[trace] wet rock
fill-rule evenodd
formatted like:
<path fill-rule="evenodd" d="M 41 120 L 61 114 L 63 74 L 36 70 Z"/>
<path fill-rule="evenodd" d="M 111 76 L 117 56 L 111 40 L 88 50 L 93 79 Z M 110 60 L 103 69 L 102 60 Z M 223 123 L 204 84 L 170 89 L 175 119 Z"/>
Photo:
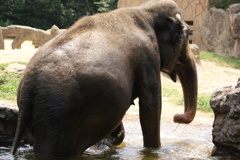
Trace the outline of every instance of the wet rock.
<path fill-rule="evenodd" d="M 214 112 L 215 116 L 212 133 L 213 135 L 213 142 L 215 146 L 212 152 L 212 155 L 215 156 L 231 155 L 235 154 L 236 155 L 240 155 L 240 77 L 236 86 L 229 86 L 217 89 L 212 95 L 211 99 L 210 104 Z"/>
<path fill-rule="evenodd" d="M 0 146 L 7 146 L 11 144 L 12 143 L 12 139 L 15 133 L 16 126 L 17 122 L 17 118 L 18 110 L 16 107 L 5 104 L 0 104 Z"/>
<path fill-rule="evenodd" d="M 18 112 L 18 108 L 15 106 L 4 103 L 1 103 L 0 106 L 0 145 L 1 147 L 4 146 L 6 147 L 11 146 L 15 132 L 17 124 Z M 26 134 L 21 142 L 21 146 L 22 145 L 26 143 L 30 143 L 31 142 L 30 137 L 30 135 L 26 136 Z"/>

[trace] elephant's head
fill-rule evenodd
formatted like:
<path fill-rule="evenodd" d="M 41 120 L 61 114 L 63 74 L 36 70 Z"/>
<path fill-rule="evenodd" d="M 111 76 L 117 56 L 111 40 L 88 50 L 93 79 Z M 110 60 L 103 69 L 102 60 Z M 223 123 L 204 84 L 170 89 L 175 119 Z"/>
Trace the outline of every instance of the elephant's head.
<path fill-rule="evenodd" d="M 161 63 L 161 70 L 169 75 L 174 82 L 176 82 L 178 76 L 181 82 L 182 88 L 183 88 L 184 98 L 185 109 L 184 114 L 178 114 L 174 116 L 174 122 L 181 123 L 190 123 L 194 119 L 196 111 L 197 95 L 197 72 L 193 55 L 190 49 L 189 40 L 189 35 L 192 33 L 187 25 L 182 19 L 180 14 L 176 13 L 174 17 L 168 17 L 165 22 L 166 22 L 165 28 L 156 29 L 159 46 L 160 55 Z"/>

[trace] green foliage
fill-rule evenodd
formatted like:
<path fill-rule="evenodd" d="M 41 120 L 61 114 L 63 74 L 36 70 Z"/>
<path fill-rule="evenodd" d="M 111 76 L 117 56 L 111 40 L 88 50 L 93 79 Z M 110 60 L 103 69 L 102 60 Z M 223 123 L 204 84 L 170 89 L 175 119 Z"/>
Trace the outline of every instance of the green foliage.
<path fill-rule="evenodd" d="M 163 87 L 162 91 L 162 95 L 163 97 L 167 97 L 169 102 L 170 102 L 177 105 L 184 105 L 184 101 L 182 92 L 180 92 L 180 90 L 168 88 Z M 209 93 L 205 93 L 207 94 L 198 94 L 197 103 L 197 108 L 202 111 L 207 112 L 212 112 L 212 110 L 210 106 L 210 102 L 211 94 Z"/>
<path fill-rule="evenodd" d="M 116 7 L 117 9 L 117 5 L 116 0 L 101 0 L 98 2 L 94 2 L 94 4 L 98 7 L 97 11 L 98 9 L 98 12 L 104 12 L 115 9 Z"/>
<path fill-rule="evenodd" d="M 182 92 L 175 88 L 173 88 L 169 85 L 171 84 L 167 84 L 165 88 L 165 86 L 162 86 L 162 96 L 168 98 L 168 101 L 175 104 L 180 105 L 184 104 L 183 103 L 183 96 Z"/>
<path fill-rule="evenodd" d="M 210 106 L 211 93 L 210 95 L 210 93 L 206 93 L 204 94 L 200 94 L 198 95 L 197 108 L 202 111 L 207 112 L 212 112 L 212 110 Z"/>
<path fill-rule="evenodd" d="M 0 11 L 1 15 L 0 13 L 0 26 L 3 25 L 1 26 L 6 26 L 12 23 L 11 21 L 10 23 L 10 19 L 9 17 L 13 14 L 14 4 L 14 0 L 1 0 Z"/>
<path fill-rule="evenodd" d="M 4 70 L 9 64 L 10 63 L 3 63 L 5 64 L 0 64 L 0 70 Z"/>
<path fill-rule="evenodd" d="M 170 95 L 175 95 L 176 96 L 180 95 L 179 91 L 176 89 L 171 88 L 167 87 L 162 87 L 162 94 L 164 97 L 168 97 L 168 98 L 172 96 Z"/>
<path fill-rule="evenodd" d="M 12 62 L 10 63 L 6 63 L 0 64 L 0 95 L 1 99 L 11 100 L 12 101 L 16 101 L 16 97 L 18 85 L 19 83 L 21 78 L 21 74 L 16 73 L 12 73 L 5 71 L 4 71 L 7 66 L 12 63 L 17 63 L 25 65 L 27 64 L 24 62 Z"/>
<path fill-rule="evenodd" d="M 212 0 L 210 3 L 210 7 L 212 7 L 226 9 L 232 4 L 236 3 L 240 3 L 240 0 Z"/>
<path fill-rule="evenodd" d="M 43 29 L 47 29 L 51 28 L 54 24 L 61 28 L 66 28 L 73 24 L 76 20 L 85 15 L 90 15 L 96 13 L 108 11 L 117 8 L 117 0 L 11 0 L 3 1 L 0 6 L 0 26 L 7 26 L 11 24 L 24 25 Z"/>
<path fill-rule="evenodd" d="M 7 72 L 5 72 L 1 75 L 0 76 L 0 97 L 4 99 L 15 101 L 16 101 L 16 97 L 17 89 L 21 76 L 20 74 L 16 74 Z"/>
<path fill-rule="evenodd" d="M 229 67 L 237 69 L 240 69 L 240 61 L 233 57 L 226 57 L 220 56 L 216 54 L 209 52 L 202 51 L 200 54 L 201 60 L 210 61 L 215 62 L 217 65 L 222 66 Z"/>

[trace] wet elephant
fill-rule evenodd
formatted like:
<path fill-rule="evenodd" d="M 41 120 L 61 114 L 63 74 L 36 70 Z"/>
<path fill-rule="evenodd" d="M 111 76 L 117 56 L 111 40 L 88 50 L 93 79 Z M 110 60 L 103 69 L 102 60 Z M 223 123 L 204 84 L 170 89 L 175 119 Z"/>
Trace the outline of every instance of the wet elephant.
<path fill-rule="evenodd" d="M 139 97 L 140 119 L 145 147 L 160 147 L 161 86 L 160 77 L 160 71 L 167 73 L 175 83 L 178 75 L 181 82 L 184 94 L 185 110 L 184 114 L 178 114 L 174 116 L 174 121 L 178 123 L 190 123 L 194 118 L 196 110 L 197 88 L 197 74 L 193 57 L 188 44 L 189 29 L 181 17 L 180 10 L 173 0 L 152 0 L 138 7 L 120 9 L 105 13 L 85 17 L 79 20 L 65 32 L 56 37 L 40 48 L 30 61 L 26 68 L 18 89 L 17 99 L 19 110 L 18 124 L 15 137 L 13 142 L 12 153 L 15 153 L 20 140 L 26 128 L 30 128 L 33 139 L 34 152 L 39 158 L 44 159 L 66 158 L 81 154 L 88 148 L 107 136 L 113 138 L 109 145 L 117 145 L 124 139 L 124 130 L 121 122 L 123 117 L 135 98 Z"/>

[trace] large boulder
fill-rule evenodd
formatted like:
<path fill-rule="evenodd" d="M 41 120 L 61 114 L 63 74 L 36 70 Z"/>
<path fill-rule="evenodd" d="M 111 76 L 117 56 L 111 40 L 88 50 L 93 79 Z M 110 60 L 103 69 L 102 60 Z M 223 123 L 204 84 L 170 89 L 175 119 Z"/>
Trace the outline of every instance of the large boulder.
<path fill-rule="evenodd" d="M 234 39 L 235 39 L 234 46 L 232 53 L 233 53 L 232 55 L 237 58 L 240 58 L 240 4 L 234 4 L 230 6 L 227 10 L 227 11 L 229 14 L 231 22 L 231 32 Z"/>
<path fill-rule="evenodd" d="M 230 23 L 228 13 L 221 9 L 211 8 L 207 13 L 204 18 L 203 23 L 203 25 L 201 29 L 201 35 L 203 42 L 203 49 L 212 52 L 223 55 L 228 55 L 231 51 L 234 45 L 234 40 L 231 35 L 230 28 Z"/>
<path fill-rule="evenodd" d="M 208 51 L 213 52 L 220 55 L 227 56 L 232 56 L 236 58 L 240 58 L 240 4 L 232 4 L 226 11 L 222 9 L 211 8 L 207 13 L 204 18 L 203 21 L 203 25 L 201 29 L 201 36 L 203 43 L 202 49 Z"/>
<path fill-rule="evenodd" d="M 213 142 L 215 146 L 212 152 L 213 157 L 214 156 L 224 156 L 235 155 L 240 156 L 240 77 L 236 86 L 229 86 L 217 89 L 212 95 L 211 99 L 210 104 L 214 112 L 215 116 L 213 127 L 212 136 L 213 134 Z"/>
<path fill-rule="evenodd" d="M 240 4 L 234 4 L 230 6 L 229 7 L 227 10 L 228 13 L 230 17 L 231 23 L 231 32 L 234 38 L 240 38 Z"/>

